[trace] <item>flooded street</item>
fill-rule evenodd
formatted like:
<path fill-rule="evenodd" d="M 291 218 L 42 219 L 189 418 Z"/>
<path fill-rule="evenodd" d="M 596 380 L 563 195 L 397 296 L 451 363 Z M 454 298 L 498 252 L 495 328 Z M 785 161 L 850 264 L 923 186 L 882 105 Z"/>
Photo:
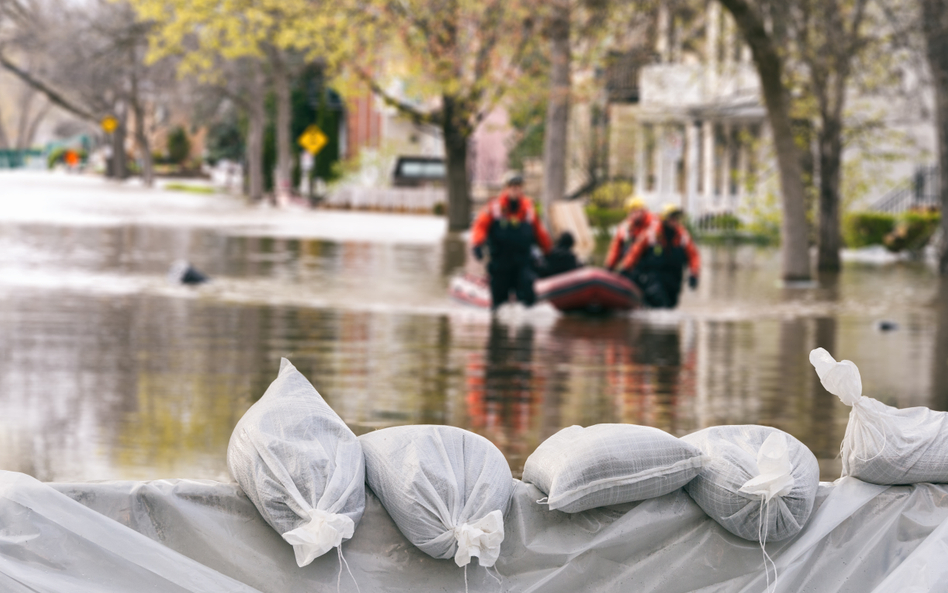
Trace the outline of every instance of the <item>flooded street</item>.
<path fill-rule="evenodd" d="M 762 424 L 780 427 L 803 441 L 820 459 L 822 480 L 839 477 L 838 451 L 850 410 L 823 389 L 806 356 L 818 345 L 859 365 L 865 394 L 899 407 L 922 405 L 948 411 L 948 308 L 938 300 L 938 280 L 929 266 L 873 254 L 847 254 L 844 271 L 808 286 L 787 288 L 779 285 L 779 253 L 774 247 L 702 247 L 701 289 L 684 294 L 680 309 L 603 318 L 563 316 L 547 305 L 491 314 L 450 301 L 447 282 L 464 264 L 464 239 L 445 235 L 443 219 L 429 216 L 252 208 L 239 199 L 113 185 L 101 179 L 32 173 L 0 173 L 0 468 L 25 472 L 45 481 L 180 478 L 229 479 L 224 456 L 235 423 L 275 377 L 281 356 L 289 358 L 357 434 L 381 427 L 414 423 L 452 424 L 484 435 L 504 451 L 516 476 L 538 443 L 565 425 L 622 422 L 654 426 L 679 436 L 716 424 Z M 166 275 L 172 262 L 183 257 L 214 280 L 194 289 L 169 283 Z M 897 324 L 893 332 L 879 329 L 882 320 Z"/>

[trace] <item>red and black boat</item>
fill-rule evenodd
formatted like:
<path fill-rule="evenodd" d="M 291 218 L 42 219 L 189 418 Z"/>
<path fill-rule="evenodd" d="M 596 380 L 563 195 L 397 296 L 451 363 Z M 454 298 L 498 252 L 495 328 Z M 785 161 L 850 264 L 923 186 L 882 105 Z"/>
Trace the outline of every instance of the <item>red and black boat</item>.
<path fill-rule="evenodd" d="M 584 267 L 561 274 L 537 280 L 534 285 L 538 301 L 547 301 L 559 310 L 566 312 L 606 313 L 614 311 L 627 311 L 643 307 L 644 305 L 640 289 L 625 277 L 600 268 Z M 486 278 L 469 275 L 463 275 L 452 278 L 448 293 L 455 299 L 465 303 L 485 308 L 490 306 L 490 293 L 489 284 Z"/>
<path fill-rule="evenodd" d="M 583 267 L 565 273 L 537 280 L 534 285 L 538 300 L 545 300 L 561 311 L 568 312 L 580 311 L 590 313 L 605 313 L 613 311 L 627 311 L 643 307 L 644 305 L 640 289 L 625 277 L 597 267 Z"/>

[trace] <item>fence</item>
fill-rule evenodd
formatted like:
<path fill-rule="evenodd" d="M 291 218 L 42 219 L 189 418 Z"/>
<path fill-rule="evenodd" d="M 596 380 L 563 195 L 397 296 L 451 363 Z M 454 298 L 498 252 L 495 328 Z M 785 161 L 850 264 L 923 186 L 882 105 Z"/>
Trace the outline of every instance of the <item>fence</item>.
<path fill-rule="evenodd" d="M 333 192 L 322 201 L 323 205 L 335 208 L 362 210 L 429 213 L 433 212 L 438 204 L 444 204 L 446 200 L 446 192 L 444 188 L 429 187 L 415 188 L 383 188 L 361 187 L 344 187 Z"/>
<path fill-rule="evenodd" d="M 43 169 L 47 168 L 47 162 L 45 153 L 41 150 L 31 149 L 2 149 L 0 152 L 0 169 L 17 169 L 21 168 L 38 169 Z"/>
<path fill-rule="evenodd" d="M 912 178 L 895 187 L 870 206 L 869 210 L 898 214 L 913 209 L 931 208 L 936 209 L 940 208 L 940 176 L 937 166 L 918 167 Z"/>

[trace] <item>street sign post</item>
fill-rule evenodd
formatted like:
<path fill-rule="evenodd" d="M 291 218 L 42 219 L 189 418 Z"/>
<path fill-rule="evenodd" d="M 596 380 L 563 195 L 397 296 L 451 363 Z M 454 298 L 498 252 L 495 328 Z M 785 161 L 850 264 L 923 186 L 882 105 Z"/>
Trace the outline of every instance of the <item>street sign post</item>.
<path fill-rule="evenodd" d="M 100 122 L 101 127 L 105 133 L 109 134 L 113 133 L 118 126 L 118 119 L 111 115 L 107 115 L 109 116 L 104 117 Z"/>
<path fill-rule="evenodd" d="M 328 139 L 324 133 L 314 124 L 307 127 L 305 131 L 299 136 L 298 141 L 299 145 L 311 155 L 317 154 L 327 143 Z"/>
<path fill-rule="evenodd" d="M 302 154 L 300 163 L 303 173 L 302 177 L 304 181 L 305 186 L 304 193 L 312 198 L 312 185 L 310 181 L 310 173 L 314 164 L 314 156 L 329 142 L 327 137 L 317 125 L 311 123 L 298 139 L 298 143 L 306 152 Z"/>
<path fill-rule="evenodd" d="M 301 193 L 308 197 L 312 197 L 310 172 L 313 168 L 314 162 L 314 155 L 307 150 L 300 155 L 301 181 Z"/>

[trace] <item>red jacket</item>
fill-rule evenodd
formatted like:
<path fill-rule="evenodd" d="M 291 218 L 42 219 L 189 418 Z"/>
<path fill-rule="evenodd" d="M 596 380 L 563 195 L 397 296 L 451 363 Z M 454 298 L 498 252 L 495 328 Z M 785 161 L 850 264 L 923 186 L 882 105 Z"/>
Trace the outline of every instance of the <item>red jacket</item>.
<path fill-rule="evenodd" d="M 646 210 L 632 213 L 621 222 L 611 243 L 605 261 L 605 267 L 612 270 L 633 244 L 634 245 L 639 236 L 657 220 L 657 216 Z"/>
<path fill-rule="evenodd" d="M 640 261 L 650 247 L 660 244 L 665 248 L 669 247 L 665 242 L 664 234 L 662 230 L 662 221 L 656 219 L 652 225 L 641 235 L 623 259 L 619 266 L 619 270 L 632 270 Z M 700 271 L 700 256 L 689 233 L 683 226 L 678 226 L 670 247 L 680 247 L 684 250 L 687 259 L 690 274 L 697 276 Z"/>
<path fill-rule="evenodd" d="M 471 243 L 473 247 L 484 244 L 488 237 L 490 229 L 494 222 L 502 219 L 515 220 L 520 223 L 525 222 L 532 225 L 536 242 L 546 255 L 552 248 L 552 242 L 546 230 L 535 213 L 532 201 L 526 195 L 520 198 L 520 207 L 517 212 L 512 214 L 508 212 L 508 194 L 506 190 L 486 205 L 478 215 L 474 223 L 471 234 Z"/>

